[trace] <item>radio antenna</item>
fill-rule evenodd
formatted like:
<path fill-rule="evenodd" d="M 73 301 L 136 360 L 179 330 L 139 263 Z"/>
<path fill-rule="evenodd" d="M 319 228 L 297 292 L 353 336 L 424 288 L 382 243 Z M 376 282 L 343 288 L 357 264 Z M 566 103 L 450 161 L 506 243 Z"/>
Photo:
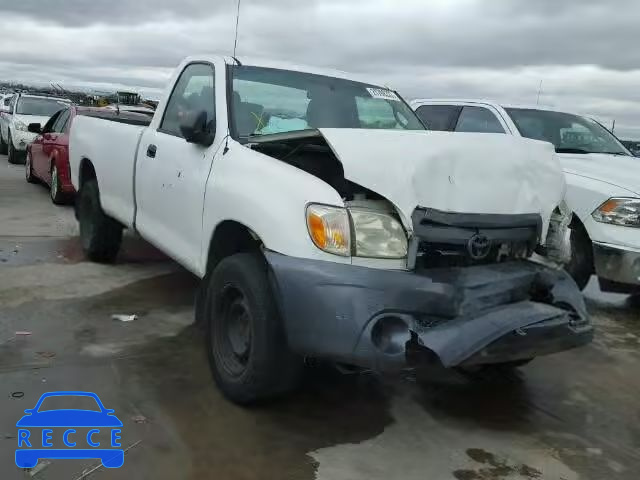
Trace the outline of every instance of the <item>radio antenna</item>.
<path fill-rule="evenodd" d="M 237 0 L 236 24 L 235 29 L 235 36 L 234 43 L 233 56 L 235 59 L 236 53 L 237 44 L 238 36 L 238 28 L 239 22 L 240 10 L 241 0 Z"/>

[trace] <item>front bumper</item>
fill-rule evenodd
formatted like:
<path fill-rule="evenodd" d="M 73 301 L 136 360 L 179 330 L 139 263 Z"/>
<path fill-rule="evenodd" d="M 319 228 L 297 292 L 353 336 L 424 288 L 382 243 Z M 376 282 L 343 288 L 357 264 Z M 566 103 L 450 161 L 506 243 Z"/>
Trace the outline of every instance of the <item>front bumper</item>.
<path fill-rule="evenodd" d="M 13 143 L 16 150 L 22 151 L 26 151 L 28 145 L 29 145 L 37 138 L 38 134 L 26 131 L 18 130 L 11 130 L 12 139 Z"/>
<path fill-rule="evenodd" d="M 594 242 L 593 246 L 594 256 L 594 263 L 597 276 L 601 279 L 620 284 L 635 286 L 640 286 L 640 249 L 633 249 L 629 247 L 623 247 L 616 245 Z"/>
<path fill-rule="evenodd" d="M 290 257 L 267 251 L 266 257 L 271 269 L 272 281 L 283 317 L 289 346 L 298 353 L 377 370 L 394 370 L 416 365 L 425 358 L 436 358 L 445 367 L 513 361 L 561 351 L 589 343 L 593 336 L 593 329 L 582 297 L 575 284 L 566 273 L 529 262 L 516 262 L 486 266 L 431 269 L 420 273 L 383 270 Z"/>

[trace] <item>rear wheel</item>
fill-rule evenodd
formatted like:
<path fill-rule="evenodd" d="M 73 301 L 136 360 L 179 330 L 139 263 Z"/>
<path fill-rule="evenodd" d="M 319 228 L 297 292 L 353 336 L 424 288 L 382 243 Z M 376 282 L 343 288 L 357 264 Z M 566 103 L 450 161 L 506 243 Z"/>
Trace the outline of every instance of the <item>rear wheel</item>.
<path fill-rule="evenodd" d="M 90 179 L 83 184 L 79 194 L 78 205 L 78 215 L 80 226 L 80 236 L 83 250 L 90 260 L 98 262 L 111 262 L 115 260 L 121 245 L 123 228 L 117 221 L 105 214 L 101 207 L 100 202 L 98 185 L 96 179 Z"/>
<path fill-rule="evenodd" d="M 267 264 L 258 253 L 239 253 L 223 259 L 210 276 L 205 298 L 206 343 L 209 360 L 215 382 L 226 397 L 237 404 L 249 404 L 268 399 L 292 390 L 296 385 L 303 367 L 302 360 L 289 350 L 280 316 L 269 284 Z"/>
<path fill-rule="evenodd" d="M 66 197 L 61 190 L 60 186 L 59 173 L 56 165 L 54 164 L 51 170 L 51 180 L 50 193 L 51 199 L 53 203 L 59 205 L 65 203 Z"/>
<path fill-rule="evenodd" d="M 37 183 L 37 180 L 33 174 L 31 156 L 28 152 L 27 154 L 25 164 L 25 173 L 26 181 L 29 183 Z"/>
<path fill-rule="evenodd" d="M 585 288 L 594 272 L 593 247 L 590 239 L 586 231 L 582 225 L 571 225 L 571 259 L 566 269 L 581 290 Z"/>

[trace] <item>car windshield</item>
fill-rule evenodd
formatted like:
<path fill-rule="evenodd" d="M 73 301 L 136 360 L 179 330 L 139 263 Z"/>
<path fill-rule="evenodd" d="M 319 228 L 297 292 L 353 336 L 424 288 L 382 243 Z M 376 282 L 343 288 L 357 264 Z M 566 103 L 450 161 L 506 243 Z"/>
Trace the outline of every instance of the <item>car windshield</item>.
<path fill-rule="evenodd" d="M 90 396 L 80 395 L 61 395 L 59 396 L 50 396 L 43 399 L 42 403 L 38 409 L 38 412 L 73 409 L 100 412 L 101 410 L 98 404 L 94 398 Z"/>
<path fill-rule="evenodd" d="M 16 114 L 43 116 L 51 116 L 61 109 L 68 106 L 68 104 L 60 100 L 31 97 L 21 97 L 18 101 L 16 109 Z"/>
<path fill-rule="evenodd" d="M 576 153 L 580 154 L 593 153 L 602 153 L 622 155 L 629 155 L 629 153 L 621 143 L 606 129 L 594 120 L 584 117 L 572 114 L 551 111 L 532 109 L 508 108 L 507 112 L 513 120 L 522 136 L 533 139 L 548 141 L 554 145 L 558 153 Z"/>
<path fill-rule="evenodd" d="M 255 135 L 288 132 L 313 128 L 359 128 L 382 129 L 424 130 L 424 127 L 406 103 L 392 90 L 368 84 L 320 75 L 277 69 L 248 66 L 233 66 L 232 71 L 233 81 L 232 116 L 236 133 L 242 139 Z"/>

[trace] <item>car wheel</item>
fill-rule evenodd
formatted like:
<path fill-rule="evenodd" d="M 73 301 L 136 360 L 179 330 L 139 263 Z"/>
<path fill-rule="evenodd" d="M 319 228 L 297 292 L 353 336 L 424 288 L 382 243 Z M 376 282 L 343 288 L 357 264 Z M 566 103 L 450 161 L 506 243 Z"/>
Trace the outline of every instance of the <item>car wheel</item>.
<path fill-rule="evenodd" d="M 205 295 L 206 346 L 214 380 L 224 395 L 233 402 L 244 405 L 251 404 L 283 394 L 293 389 L 297 385 L 303 365 L 303 361 L 289 350 L 279 312 L 269 282 L 267 264 L 260 254 L 240 253 L 222 260 L 211 274 Z"/>
<path fill-rule="evenodd" d="M 17 164 L 18 162 L 18 153 L 13 144 L 11 133 L 10 131 L 8 134 L 8 162 L 11 164 Z"/>
<path fill-rule="evenodd" d="M 8 151 L 8 146 L 4 139 L 4 138 L 0 131 L 0 154 L 4 154 L 6 155 Z"/>
<path fill-rule="evenodd" d="M 586 231 L 582 225 L 571 225 L 571 259 L 566 269 L 581 290 L 585 288 L 594 272 L 593 247 L 590 239 Z"/>
<path fill-rule="evenodd" d="M 60 187 L 59 173 L 58 172 L 57 167 L 54 163 L 51 170 L 51 180 L 50 193 L 51 199 L 54 204 L 59 205 L 65 203 L 66 198 Z"/>
<path fill-rule="evenodd" d="M 28 152 L 27 154 L 25 164 L 25 173 L 26 181 L 29 183 L 37 183 L 37 180 L 33 173 L 31 156 Z"/>
<path fill-rule="evenodd" d="M 80 227 L 80 237 L 83 249 L 86 255 L 90 260 L 98 262 L 111 262 L 115 260 L 121 245 L 123 227 L 115 220 L 107 215 L 101 208 L 97 181 L 93 178 L 83 184 L 79 194 L 78 205 L 78 215 Z"/>

